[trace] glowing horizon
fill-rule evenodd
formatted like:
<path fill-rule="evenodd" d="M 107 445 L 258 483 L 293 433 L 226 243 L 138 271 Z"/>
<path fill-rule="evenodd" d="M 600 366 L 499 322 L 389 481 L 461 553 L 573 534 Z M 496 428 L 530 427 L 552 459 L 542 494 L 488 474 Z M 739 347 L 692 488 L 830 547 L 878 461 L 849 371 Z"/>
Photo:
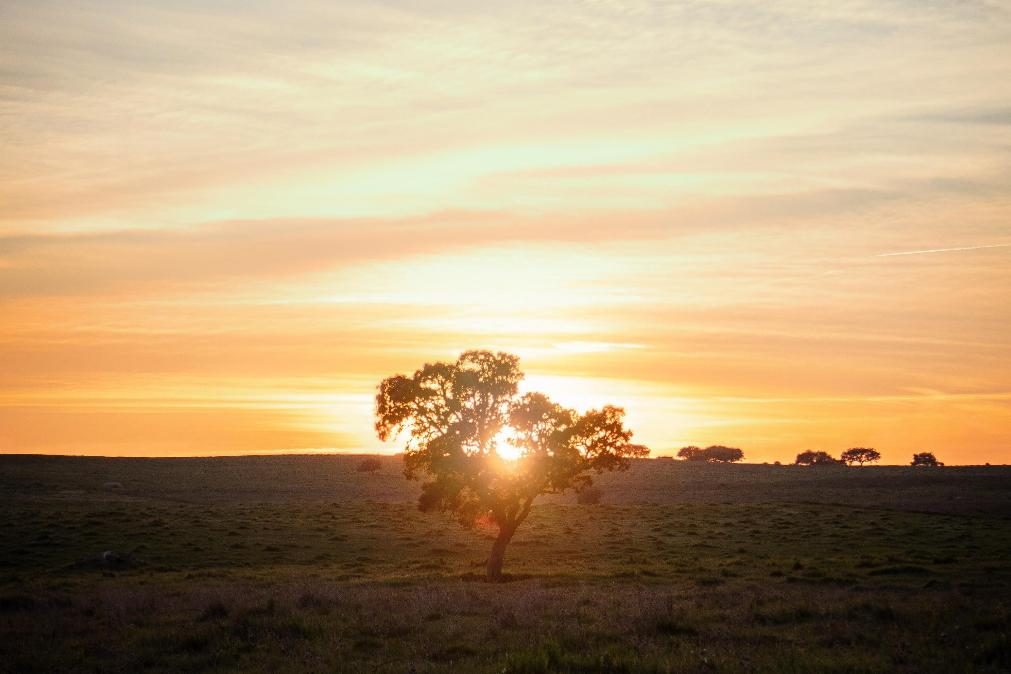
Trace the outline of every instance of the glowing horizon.
<path fill-rule="evenodd" d="M 885 464 L 905 464 L 914 451 L 933 451 L 945 464 L 1011 463 L 1011 8 L 1001 3 L 911 5 L 853 0 L 817 8 L 788 0 L 700 3 L 576 2 L 479 7 L 469 3 L 317 3 L 307 0 L 279 8 L 252 3 L 239 12 L 229 3 L 11 4 L 0 9 L 0 139 L 0 452 L 156 456 L 247 454 L 281 451 L 399 452 L 398 443 L 379 443 L 372 430 L 372 395 L 380 379 L 479 347 L 518 353 L 528 386 L 580 410 L 609 402 L 625 406 L 635 440 L 666 456 L 687 444 L 741 446 L 748 462 L 791 461 L 799 451 L 877 447 Z"/>

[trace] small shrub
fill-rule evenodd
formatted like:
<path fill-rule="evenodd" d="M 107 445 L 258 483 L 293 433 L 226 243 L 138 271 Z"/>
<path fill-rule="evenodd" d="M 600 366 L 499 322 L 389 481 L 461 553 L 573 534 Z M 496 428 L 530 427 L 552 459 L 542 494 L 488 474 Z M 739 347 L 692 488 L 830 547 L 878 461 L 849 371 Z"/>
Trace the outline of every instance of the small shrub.
<path fill-rule="evenodd" d="M 591 486 L 577 492 L 577 503 L 581 505 L 598 505 L 601 501 L 603 496 L 603 492 L 599 487 Z"/>
<path fill-rule="evenodd" d="M 361 460 L 356 469 L 359 472 L 374 473 L 382 469 L 382 462 L 377 458 L 369 458 Z"/>

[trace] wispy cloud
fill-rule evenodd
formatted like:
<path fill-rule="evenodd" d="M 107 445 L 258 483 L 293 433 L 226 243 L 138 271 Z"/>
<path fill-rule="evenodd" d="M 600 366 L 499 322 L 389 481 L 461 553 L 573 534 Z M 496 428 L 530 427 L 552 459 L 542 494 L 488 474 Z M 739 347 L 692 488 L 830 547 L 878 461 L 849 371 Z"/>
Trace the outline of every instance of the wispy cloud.
<path fill-rule="evenodd" d="M 1001 243 L 999 244 L 992 244 L 969 246 L 953 247 L 915 250 L 885 253 L 878 254 L 877 257 L 888 257 L 903 256 L 952 252 L 969 251 L 1011 247 L 1011 243 Z"/>
<path fill-rule="evenodd" d="M 367 402 L 377 378 L 468 347 L 512 348 L 547 386 L 620 398 L 647 445 L 735 441 L 706 433 L 731 430 L 750 440 L 749 458 L 770 460 L 795 443 L 812 446 L 844 437 L 901 451 L 922 440 L 958 446 L 964 458 L 1011 459 L 1011 420 L 1005 399 L 979 397 L 1011 381 L 1011 272 L 1005 256 L 1011 212 L 1008 153 L 1011 89 L 1011 8 L 1000 2 L 910 4 L 907 0 L 770 0 L 433 2 L 293 1 L 280 6 L 222 0 L 159 2 L 0 2 L 0 451 L 124 448 L 141 453 L 374 445 Z M 980 250 L 969 264 L 897 264 L 898 257 Z M 952 395 L 895 397 L 912 385 Z M 330 400 L 338 389 L 358 402 Z"/>

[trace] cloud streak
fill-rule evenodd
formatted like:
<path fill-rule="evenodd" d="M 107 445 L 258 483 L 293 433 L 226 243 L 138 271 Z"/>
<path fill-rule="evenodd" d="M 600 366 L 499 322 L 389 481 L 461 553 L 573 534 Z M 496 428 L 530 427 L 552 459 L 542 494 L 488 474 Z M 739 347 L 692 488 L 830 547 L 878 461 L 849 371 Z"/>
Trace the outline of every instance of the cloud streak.
<path fill-rule="evenodd" d="M 379 378 L 474 346 L 514 350 L 548 393 L 583 404 L 612 398 L 626 405 L 641 440 L 658 448 L 749 439 L 752 460 L 782 459 L 798 448 L 849 441 L 880 446 L 893 461 L 915 446 L 938 450 L 946 462 L 1011 460 L 1011 415 L 1002 392 L 1011 378 L 1011 272 L 1005 258 L 1010 222 L 1011 11 L 1005 4 L 937 2 L 911 8 L 906 0 L 767 0 L 472 3 L 454 0 L 427 3 L 294 0 L 283 7 L 223 0 L 38 2 L 0 5 L 0 451 L 203 453 L 338 446 L 375 449 L 368 401 Z M 904 265 L 897 260 L 975 250 L 971 266 L 955 256 Z M 908 397 L 911 387 L 942 394 Z"/>
<path fill-rule="evenodd" d="M 953 252 L 970 251 L 992 249 L 1011 247 L 1011 243 L 1002 243 L 998 244 L 990 244 L 970 246 L 940 248 L 895 252 L 877 254 L 877 257 L 889 257 L 904 256 Z"/>

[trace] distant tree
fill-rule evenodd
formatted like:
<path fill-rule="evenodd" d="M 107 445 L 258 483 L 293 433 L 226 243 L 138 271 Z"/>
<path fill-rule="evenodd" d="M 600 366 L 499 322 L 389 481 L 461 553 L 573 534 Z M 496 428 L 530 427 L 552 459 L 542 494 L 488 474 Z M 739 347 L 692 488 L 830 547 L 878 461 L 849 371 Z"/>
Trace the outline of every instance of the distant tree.
<path fill-rule="evenodd" d="M 379 471 L 382 467 L 381 461 L 377 458 L 365 458 L 356 467 L 357 472 L 364 472 L 373 473 Z"/>
<path fill-rule="evenodd" d="M 651 452 L 650 448 L 647 445 L 630 443 L 627 446 L 629 451 L 629 455 L 638 458 L 648 458 Z"/>
<path fill-rule="evenodd" d="M 581 414 L 554 403 L 541 393 L 518 394 L 518 382 L 523 378 L 516 355 L 468 350 L 454 362 L 427 363 L 411 376 L 397 375 L 381 381 L 376 400 L 376 432 L 382 441 L 406 431 L 405 476 L 409 479 L 423 479 L 419 508 L 453 513 L 465 527 L 485 521 L 499 529 L 486 565 L 489 580 L 500 580 L 506 546 L 529 513 L 535 498 L 541 494 L 587 489 L 593 482 L 590 473 L 627 469 L 630 457 L 646 457 L 649 449 L 629 443 L 632 433 L 623 426 L 623 409 L 609 405 Z M 509 461 L 497 449 L 506 444 L 519 451 L 519 458 Z"/>
<path fill-rule="evenodd" d="M 743 451 L 738 448 L 717 445 L 710 446 L 701 451 L 704 460 L 710 463 L 731 463 L 739 461 L 743 459 Z"/>
<path fill-rule="evenodd" d="M 796 465 L 805 465 L 809 466 L 822 465 L 833 465 L 842 463 L 824 451 L 807 450 L 797 455 L 795 462 Z"/>
<path fill-rule="evenodd" d="M 695 446 L 687 446 L 680 449 L 677 453 L 677 458 L 688 461 L 704 461 L 703 450 L 702 448 Z"/>
<path fill-rule="evenodd" d="M 871 463 L 879 461 L 881 457 L 880 453 L 876 450 L 872 448 L 851 448 L 844 451 L 841 456 L 841 460 L 847 464 L 851 465 L 855 463 L 862 466 L 866 463 Z"/>
<path fill-rule="evenodd" d="M 914 454 L 910 465 L 915 467 L 919 466 L 934 467 L 944 466 L 944 464 L 938 461 L 934 454 L 930 452 L 923 452 Z"/>

